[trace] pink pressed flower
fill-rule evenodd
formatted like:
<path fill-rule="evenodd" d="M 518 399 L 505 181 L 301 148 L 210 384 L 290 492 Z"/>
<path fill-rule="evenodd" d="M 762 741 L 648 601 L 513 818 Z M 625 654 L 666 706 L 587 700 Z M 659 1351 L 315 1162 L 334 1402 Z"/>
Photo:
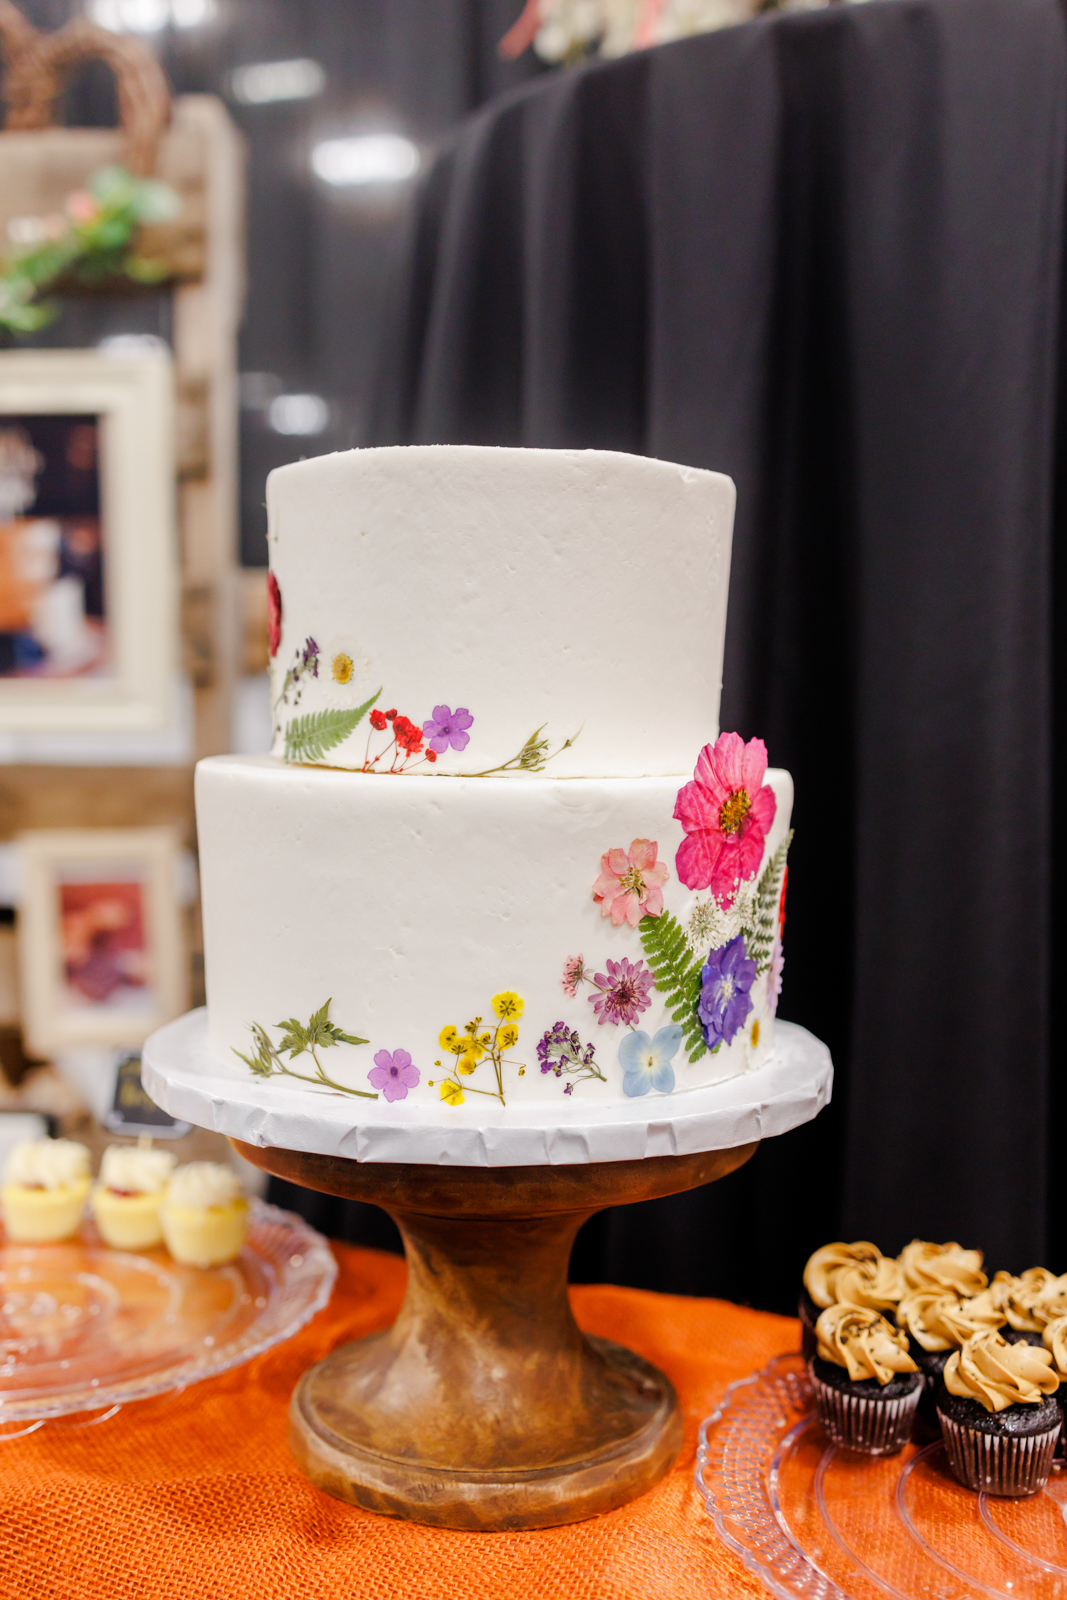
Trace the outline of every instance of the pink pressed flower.
<path fill-rule="evenodd" d="M 669 870 L 663 862 L 657 862 L 658 845 L 653 841 L 634 839 L 628 853 L 617 847 L 608 851 L 601 857 L 601 872 L 593 887 L 593 899 L 600 904 L 601 916 L 610 916 L 614 926 L 627 922 L 635 928 L 643 915 L 659 916 L 663 908 L 662 884 L 669 878 Z"/>
<path fill-rule="evenodd" d="M 762 783 L 768 761 L 764 741 L 755 738 L 746 744 L 736 733 L 721 733 L 714 746 L 706 745 L 699 755 L 693 780 L 679 790 L 673 816 L 682 823 L 686 836 L 676 854 L 676 867 L 680 881 L 691 890 L 709 888 L 724 909 L 732 906 L 739 883 L 755 876 L 762 858 L 766 836 L 775 818 L 776 800 L 772 789 Z"/>
<path fill-rule="evenodd" d="M 588 997 L 601 1024 L 632 1025 L 641 1013 L 651 1005 L 650 992 L 653 986 L 653 975 L 642 960 L 632 964 L 626 957 L 617 962 L 610 959 L 606 962 L 608 974 L 598 973 L 591 980 L 599 992 Z"/>
<path fill-rule="evenodd" d="M 584 958 L 580 955 L 568 957 L 565 961 L 562 982 L 565 995 L 569 998 L 575 998 L 577 991 L 578 985 L 585 980 Z"/>

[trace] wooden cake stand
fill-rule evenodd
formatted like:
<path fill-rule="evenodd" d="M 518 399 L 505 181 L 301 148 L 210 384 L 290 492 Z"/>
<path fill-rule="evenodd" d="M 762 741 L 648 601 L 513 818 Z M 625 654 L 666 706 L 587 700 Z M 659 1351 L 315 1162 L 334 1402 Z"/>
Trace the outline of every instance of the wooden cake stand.
<path fill-rule="evenodd" d="M 581 1334 L 570 1309 L 566 1279 L 572 1246 L 580 1225 L 602 1208 L 674 1194 L 725 1176 L 751 1157 L 758 1141 L 727 1150 L 578 1165 L 479 1168 L 377 1163 L 263 1147 L 231 1139 L 240 1156 L 274 1175 L 332 1195 L 378 1204 L 394 1218 L 403 1236 L 408 1265 L 407 1295 L 393 1328 L 338 1348 L 303 1375 L 291 1400 L 289 1432 L 295 1458 L 313 1482 L 332 1495 L 372 1511 L 444 1527 L 485 1531 L 540 1528 L 576 1521 L 616 1508 L 653 1486 L 667 1472 L 681 1444 L 682 1422 L 675 1390 L 663 1374 L 623 1346 Z"/>
<path fill-rule="evenodd" d="M 455 1118 L 424 1117 L 418 1103 L 350 1102 L 344 1095 L 266 1082 L 212 1055 L 206 1012 L 199 1009 L 159 1029 L 144 1045 L 141 1077 L 150 1096 L 170 1114 L 225 1133 L 243 1158 L 274 1175 L 326 1193 L 376 1204 L 393 1216 L 404 1238 L 409 1271 L 405 1302 L 393 1328 L 338 1349 L 303 1375 L 289 1413 L 292 1447 L 305 1472 L 328 1493 L 367 1509 L 433 1525 L 484 1531 L 558 1526 L 614 1509 L 653 1486 L 667 1471 L 682 1441 L 678 1401 L 668 1378 L 633 1353 L 611 1342 L 582 1336 L 569 1309 L 566 1269 L 580 1224 L 605 1207 L 661 1197 L 713 1181 L 741 1166 L 764 1138 L 779 1135 L 815 1116 L 830 1099 L 833 1071 L 827 1047 L 797 1025 L 778 1022 L 773 1057 L 759 1069 L 724 1083 L 599 1107 L 532 1104 L 501 1110 L 463 1106 Z"/>

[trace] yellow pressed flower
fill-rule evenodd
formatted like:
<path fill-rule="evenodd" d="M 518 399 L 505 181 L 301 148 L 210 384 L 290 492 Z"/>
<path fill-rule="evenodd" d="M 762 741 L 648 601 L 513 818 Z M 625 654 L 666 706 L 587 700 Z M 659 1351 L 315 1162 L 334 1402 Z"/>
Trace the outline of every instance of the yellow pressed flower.
<path fill-rule="evenodd" d="M 477 1066 L 479 1061 L 479 1055 L 468 1052 L 460 1056 L 457 1066 L 458 1072 L 465 1075 L 471 1074 Z"/>
<path fill-rule="evenodd" d="M 750 1044 L 753 1049 L 758 1048 L 760 1037 L 760 1025 L 758 1017 L 752 1024 L 750 1034 Z"/>
<path fill-rule="evenodd" d="M 440 1085 L 440 1096 L 445 1103 L 452 1105 L 458 1105 L 464 1103 L 465 1097 L 460 1086 L 450 1079 L 444 1079 Z"/>
<path fill-rule="evenodd" d="M 516 1020 L 523 1015 L 524 1003 L 522 998 L 512 991 L 504 991 L 493 996 L 492 1003 L 495 1014 L 503 1020 Z"/>
<path fill-rule="evenodd" d="M 460 1054 L 466 1046 L 460 1041 L 456 1027 L 450 1024 L 441 1030 L 439 1037 L 439 1044 L 445 1050 L 451 1053 Z"/>
<path fill-rule="evenodd" d="M 496 1035 L 496 1043 L 498 1048 L 502 1050 L 513 1048 L 517 1043 L 520 1032 L 514 1023 L 507 1023 L 498 1028 Z"/>
<path fill-rule="evenodd" d="M 347 652 L 339 651 L 333 656 L 331 664 L 331 671 L 334 681 L 342 686 L 350 683 L 354 674 L 354 663 L 352 658 Z"/>

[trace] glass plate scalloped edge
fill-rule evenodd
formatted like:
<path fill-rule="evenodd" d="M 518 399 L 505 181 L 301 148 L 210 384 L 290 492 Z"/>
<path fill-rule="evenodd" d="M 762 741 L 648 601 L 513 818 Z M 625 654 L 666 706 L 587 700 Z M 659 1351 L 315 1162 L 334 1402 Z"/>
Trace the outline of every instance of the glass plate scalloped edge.
<path fill-rule="evenodd" d="M 814 1563 L 790 1535 L 769 1494 L 767 1484 L 767 1445 L 770 1434 L 789 1435 L 796 1424 L 805 1424 L 813 1406 L 810 1381 L 800 1352 L 775 1357 L 761 1370 L 729 1384 L 716 1410 L 703 1422 L 699 1432 L 695 1482 L 721 1539 L 779 1600 L 850 1600 L 846 1593 Z M 762 1425 L 746 1430 L 744 1419 L 735 1401 L 745 1399 Z M 724 1421 L 735 1421 L 735 1426 L 720 1427 Z M 774 1463 L 771 1472 L 773 1493 Z"/>
<path fill-rule="evenodd" d="M 246 1248 L 273 1266 L 279 1278 L 263 1310 L 234 1341 L 200 1357 L 189 1358 L 154 1372 L 90 1390 L 73 1390 L 50 1401 L 40 1395 L 23 1401 L 12 1399 L 0 1404 L 0 1423 L 38 1421 L 109 1407 L 113 1410 L 123 1405 L 187 1387 L 246 1363 L 294 1335 L 328 1304 L 337 1276 L 337 1263 L 325 1238 L 298 1216 L 254 1198 L 250 1202 L 250 1224 Z"/>

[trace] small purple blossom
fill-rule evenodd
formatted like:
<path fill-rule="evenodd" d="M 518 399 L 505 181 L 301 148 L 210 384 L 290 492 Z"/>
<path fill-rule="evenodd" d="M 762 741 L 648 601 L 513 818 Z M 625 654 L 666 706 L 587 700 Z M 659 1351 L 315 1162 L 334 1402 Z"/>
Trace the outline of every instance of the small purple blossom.
<path fill-rule="evenodd" d="M 419 1084 L 421 1076 L 419 1069 L 413 1065 L 410 1054 L 401 1048 L 391 1053 L 383 1049 L 377 1052 L 374 1057 L 375 1066 L 368 1074 L 369 1083 L 382 1093 L 389 1103 L 406 1098 L 408 1091 Z"/>
<path fill-rule="evenodd" d="M 608 973 L 596 973 L 591 981 L 599 992 L 588 997 L 601 1024 L 632 1025 L 641 1013 L 651 1006 L 650 993 L 653 986 L 653 975 L 642 960 L 632 964 L 626 957 L 617 962 L 610 959 L 606 962 Z"/>
<path fill-rule="evenodd" d="M 422 730 L 430 748 L 438 755 L 444 754 L 450 747 L 458 751 L 463 751 L 469 742 L 468 730 L 472 725 L 474 719 L 467 709 L 461 707 L 453 711 L 446 705 L 438 705 L 433 708 L 432 718 L 425 721 Z"/>
<path fill-rule="evenodd" d="M 573 1083 L 568 1083 L 564 1088 L 564 1093 L 568 1095 L 573 1094 Z"/>
<path fill-rule="evenodd" d="M 310 671 L 313 677 L 318 678 L 319 657 L 320 653 L 319 648 L 314 638 L 309 636 L 306 640 L 302 651 L 303 668 Z"/>
<path fill-rule="evenodd" d="M 697 1010 L 708 1048 L 714 1051 L 721 1043 L 729 1044 L 744 1024 L 752 1009 L 750 991 L 757 977 L 757 965 L 748 955 L 744 937 L 739 934 L 723 946 L 711 951 L 707 962 L 701 969 L 701 991 Z"/>
<path fill-rule="evenodd" d="M 558 1021 L 543 1034 L 536 1048 L 542 1074 L 553 1073 L 558 1079 L 565 1074 L 579 1080 L 596 1077 L 602 1081 L 606 1080 L 595 1060 L 595 1046 L 591 1042 L 583 1047 L 578 1031 L 569 1029 L 563 1021 Z M 564 1087 L 564 1093 L 572 1094 L 573 1084 Z"/>

